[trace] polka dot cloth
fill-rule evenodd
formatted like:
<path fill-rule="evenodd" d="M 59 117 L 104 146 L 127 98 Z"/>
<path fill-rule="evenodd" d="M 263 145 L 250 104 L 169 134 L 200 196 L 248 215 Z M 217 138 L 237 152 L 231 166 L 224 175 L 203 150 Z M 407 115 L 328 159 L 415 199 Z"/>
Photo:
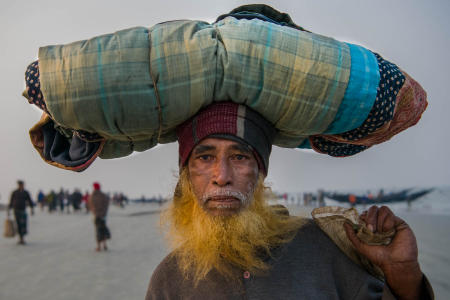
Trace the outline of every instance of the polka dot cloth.
<path fill-rule="evenodd" d="M 373 106 L 367 118 L 360 127 L 338 135 L 340 137 L 349 141 L 356 141 L 375 131 L 388 122 L 392 120 L 395 106 L 396 96 L 403 85 L 405 81 L 405 77 L 396 65 L 385 60 L 379 55 L 374 53 L 377 59 L 380 72 L 380 81 L 377 90 L 377 95 Z M 343 143 L 331 142 L 320 136 L 313 136 L 310 140 L 314 147 L 320 151 L 329 155 L 339 157 L 353 155 L 369 148 L 368 146 L 355 145 Z"/>
<path fill-rule="evenodd" d="M 33 104 L 37 106 L 48 114 L 50 115 L 47 110 L 43 95 L 40 89 L 39 71 L 38 60 L 29 65 L 25 73 L 26 86 L 26 90 L 28 97 L 29 104 Z"/>
<path fill-rule="evenodd" d="M 26 87 L 28 98 L 29 103 L 37 106 L 44 111 L 50 116 L 52 115 L 48 112 L 44 98 L 40 88 L 39 70 L 39 66 L 38 61 L 35 61 L 29 65 L 25 73 Z M 98 134 L 96 133 L 90 133 L 86 131 L 80 130 L 73 130 L 73 134 L 85 141 L 99 141 L 104 139 Z"/>
<path fill-rule="evenodd" d="M 339 157 L 350 156 L 356 154 L 365 150 L 369 148 L 368 146 L 348 144 L 344 143 L 340 143 L 326 140 L 322 137 L 318 136 L 313 138 L 313 143 L 314 147 L 321 151 L 319 152 L 325 153 L 331 156 Z"/>

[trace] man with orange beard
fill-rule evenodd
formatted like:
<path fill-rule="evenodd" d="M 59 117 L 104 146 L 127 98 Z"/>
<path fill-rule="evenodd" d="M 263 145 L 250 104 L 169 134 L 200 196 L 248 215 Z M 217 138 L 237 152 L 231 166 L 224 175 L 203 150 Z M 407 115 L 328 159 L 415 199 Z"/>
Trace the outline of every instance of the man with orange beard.
<path fill-rule="evenodd" d="M 387 232 L 395 229 L 396 233 L 391 243 L 386 246 L 368 245 L 359 240 L 350 226 L 344 228 L 348 237 L 357 250 L 383 271 L 385 278 L 384 282 L 374 277 L 350 260 L 316 224 L 308 219 L 289 216 L 286 210 L 266 204 L 264 182 L 267 172 L 272 143 L 276 130 L 268 121 L 248 107 L 228 102 L 219 102 L 211 105 L 177 128 L 180 160 L 180 176 L 174 195 L 174 200 L 165 217 L 170 225 L 169 236 L 174 250 L 159 264 L 152 276 L 146 299 L 395 299 L 424 299 L 433 298 L 432 291 L 419 266 L 417 245 L 413 232 L 405 222 L 396 216 L 386 207 L 372 207 L 361 217 L 373 232 Z"/>

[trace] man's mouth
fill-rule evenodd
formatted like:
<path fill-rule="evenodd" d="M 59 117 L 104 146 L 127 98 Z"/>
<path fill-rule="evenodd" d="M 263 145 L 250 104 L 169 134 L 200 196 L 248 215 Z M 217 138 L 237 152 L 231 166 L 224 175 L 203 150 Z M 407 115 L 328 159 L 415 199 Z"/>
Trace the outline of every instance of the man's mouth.
<path fill-rule="evenodd" d="M 229 216 L 237 212 L 241 209 L 245 199 L 241 193 L 232 191 L 225 191 L 227 192 L 220 193 L 216 192 L 212 194 L 205 195 L 203 204 L 205 209 L 210 212 L 215 216 Z"/>
<path fill-rule="evenodd" d="M 205 194 L 202 198 L 202 203 L 206 204 L 208 202 L 216 202 L 228 203 L 226 202 L 232 203 L 237 202 L 241 203 L 245 203 L 247 199 L 245 195 L 241 192 L 223 189 L 218 189 Z"/>
<path fill-rule="evenodd" d="M 231 196 L 215 196 L 207 199 L 207 203 L 208 202 L 212 201 L 213 202 L 228 203 L 240 202 L 240 200 L 235 197 Z"/>

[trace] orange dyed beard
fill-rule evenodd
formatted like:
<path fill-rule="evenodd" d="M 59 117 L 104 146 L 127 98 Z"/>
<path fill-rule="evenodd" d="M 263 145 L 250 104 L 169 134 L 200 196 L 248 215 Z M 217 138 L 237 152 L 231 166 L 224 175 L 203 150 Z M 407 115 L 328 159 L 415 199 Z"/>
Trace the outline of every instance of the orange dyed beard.
<path fill-rule="evenodd" d="M 233 216 L 212 216 L 203 210 L 193 192 L 186 167 L 181 173 L 172 205 L 163 216 L 163 221 L 167 221 L 169 228 L 168 237 L 177 259 L 179 267 L 186 278 L 193 279 L 196 284 L 203 279 L 214 268 L 228 280 L 237 280 L 236 270 L 245 270 L 255 273 L 262 273 L 268 270 L 269 266 L 264 260 L 271 253 L 271 249 L 292 240 L 298 228 L 305 222 L 301 219 L 296 217 L 289 217 L 280 213 L 274 208 L 267 205 L 263 195 L 265 189 L 262 175 L 258 181 L 253 194 L 253 198 L 249 206 Z"/>

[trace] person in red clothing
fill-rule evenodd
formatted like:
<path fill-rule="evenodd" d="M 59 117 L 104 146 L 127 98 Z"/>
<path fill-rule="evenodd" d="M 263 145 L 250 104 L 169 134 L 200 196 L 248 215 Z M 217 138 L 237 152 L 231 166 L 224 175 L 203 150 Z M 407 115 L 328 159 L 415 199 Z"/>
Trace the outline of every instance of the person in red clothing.
<path fill-rule="evenodd" d="M 110 232 L 106 224 L 106 217 L 109 205 L 109 198 L 101 191 L 99 182 L 95 182 L 93 185 L 94 191 L 90 196 L 88 202 L 89 209 L 93 213 L 94 217 L 94 222 L 96 230 L 96 234 L 97 246 L 96 250 L 97 252 L 101 251 L 103 245 L 103 250 L 108 250 L 106 240 L 110 238 Z"/>
<path fill-rule="evenodd" d="M 85 191 L 87 192 L 83 195 L 82 199 L 82 203 L 84 204 L 86 212 L 86 214 L 89 213 L 89 207 L 88 203 L 89 197 L 90 196 L 88 191 Z"/>

